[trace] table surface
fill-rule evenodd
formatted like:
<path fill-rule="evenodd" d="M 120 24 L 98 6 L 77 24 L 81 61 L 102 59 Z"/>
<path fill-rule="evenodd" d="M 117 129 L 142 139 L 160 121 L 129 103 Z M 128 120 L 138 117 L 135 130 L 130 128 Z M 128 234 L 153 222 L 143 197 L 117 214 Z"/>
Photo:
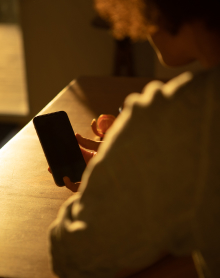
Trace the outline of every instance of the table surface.
<path fill-rule="evenodd" d="M 68 189 L 57 187 L 47 170 L 48 166 L 37 136 L 31 121 L 11 140 L 0 150 L 0 206 L 1 210 L 0 217 L 0 277 L 27 278 L 34 277 L 46 278 L 55 277 L 50 268 L 50 260 L 48 248 L 48 227 L 55 218 L 62 203 L 72 194 Z M 41 114 L 53 112 L 61 110 L 65 110 L 69 116 L 73 129 L 84 136 L 94 139 L 95 137 L 91 130 L 90 126 L 91 120 L 101 114 L 112 114 L 117 116 L 119 108 L 123 102 L 124 98 L 131 92 L 139 92 L 150 79 L 148 78 L 82 77 L 72 82 L 49 103 L 40 113 Z M 173 262 L 171 259 L 156 268 L 167 273 L 167 268 L 174 269 L 189 268 L 194 269 L 191 265 L 191 258 L 184 261 Z M 156 272 L 151 269 L 148 277 L 182 277 L 180 276 L 166 276 L 163 272 L 159 272 L 162 276 L 154 276 Z M 194 270 L 192 275 L 187 278 L 197 277 Z"/>

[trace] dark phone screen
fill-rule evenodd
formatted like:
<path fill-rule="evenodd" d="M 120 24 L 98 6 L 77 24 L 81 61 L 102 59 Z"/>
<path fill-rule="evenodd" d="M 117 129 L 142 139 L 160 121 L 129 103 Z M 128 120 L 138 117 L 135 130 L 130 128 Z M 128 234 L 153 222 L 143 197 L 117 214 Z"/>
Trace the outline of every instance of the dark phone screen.
<path fill-rule="evenodd" d="M 72 182 L 77 182 L 81 181 L 81 177 L 86 165 L 70 122 L 66 112 L 62 111 L 53 113 L 39 116 L 34 118 L 34 124 L 50 168 L 51 168 L 54 179 L 57 185 L 61 186 L 64 185 L 63 178 L 64 176 L 68 176 Z"/>

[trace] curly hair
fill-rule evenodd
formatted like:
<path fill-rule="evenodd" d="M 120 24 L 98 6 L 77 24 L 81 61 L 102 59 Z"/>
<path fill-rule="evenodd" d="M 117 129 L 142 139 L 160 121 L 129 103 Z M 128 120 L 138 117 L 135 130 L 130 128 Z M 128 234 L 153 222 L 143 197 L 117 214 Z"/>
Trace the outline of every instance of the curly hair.
<path fill-rule="evenodd" d="M 147 39 L 147 31 L 151 28 L 162 25 L 173 35 L 177 34 L 179 29 L 184 23 L 199 19 L 203 20 L 209 29 L 214 29 L 220 32 L 220 18 L 219 14 L 220 10 L 220 0 L 211 0 L 207 1 L 197 0 L 179 0 L 181 1 L 173 0 L 94 0 L 95 8 L 101 17 L 110 23 L 113 34 L 116 38 L 121 39 L 127 36 L 131 37 L 134 40 L 143 40 Z"/>
<path fill-rule="evenodd" d="M 145 7 L 145 11 L 146 18 L 151 19 L 151 12 L 152 8 L 157 8 L 161 16 L 158 23 L 163 23 L 165 27 L 170 33 L 175 35 L 183 24 L 187 22 L 191 22 L 196 19 L 202 20 L 210 30 L 211 29 L 220 31 L 220 19 L 219 15 L 220 9 L 220 0 L 211 0 L 207 1 L 197 0 L 179 0 L 181 1 L 173 0 L 143 0 L 148 8 Z"/>
<path fill-rule="evenodd" d="M 122 39 L 125 37 L 129 36 L 134 39 L 146 39 L 146 25 L 145 21 L 146 21 L 144 14 L 141 12 L 145 10 L 145 3 L 141 0 L 94 0 L 95 8 L 101 17 L 107 21 L 110 25 L 114 36 L 118 39 Z"/>

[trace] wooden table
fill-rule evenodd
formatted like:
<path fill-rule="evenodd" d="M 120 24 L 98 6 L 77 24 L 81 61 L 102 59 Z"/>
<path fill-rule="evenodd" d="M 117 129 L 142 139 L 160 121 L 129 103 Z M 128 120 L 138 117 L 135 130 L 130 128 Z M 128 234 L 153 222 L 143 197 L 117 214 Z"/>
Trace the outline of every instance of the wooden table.
<path fill-rule="evenodd" d="M 36 277 L 43 278 L 55 277 L 50 268 L 50 261 L 48 247 L 48 227 L 55 218 L 59 208 L 64 201 L 72 194 L 68 189 L 57 187 L 47 169 L 48 166 L 32 123 L 31 121 L 7 144 L 0 150 L 0 206 L 1 210 L 0 215 L 0 277 L 32 278 Z M 103 113 L 117 115 L 119 106 L 123 103 L 124 98 L 131 92 L 140 92 L 143 87 L 149 80 L 145 78 L 128 78 L 94 77 L 82 77 L 75 81 L 71 82 L 65 89 L 40 112 L 40 114 L 53 112 L 60 110 L 65 110 L 68 114 L 74 130 L 84 136 L 91 138 L 95 138 L 91 130 L 90 125 L 92 119 Z M 156 277 L 174 277 L 176 276 L 163 276 Z M 189 276 L 189 278 L 197 276 Z"/>

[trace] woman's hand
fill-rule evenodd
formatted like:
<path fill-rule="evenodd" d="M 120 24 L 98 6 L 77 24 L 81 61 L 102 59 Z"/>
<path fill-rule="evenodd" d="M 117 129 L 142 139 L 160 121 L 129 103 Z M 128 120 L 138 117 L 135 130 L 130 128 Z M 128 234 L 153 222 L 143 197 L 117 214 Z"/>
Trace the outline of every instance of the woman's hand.
<path fill-rule="evenodd" d="M 63 177 L 63 180 L 65 184 L 65 186 L 73 192 L 77 192 L 78 188 L 79 187 L 81 182 L 75 182 L 77 183 L 70 182 L 72 181 L 68 178 L 70 177 Z M 51 168 L 49 167 L 48 166 L 48 171 L 52 174 Z"/>
<path fill-rule="evenodd" d="M 91 123 L 91 127 L 94 133 L 98 136 L 103 139 L 107 131 L 111 126 L 115 120 L 115 116 L 107 114 L 103 114 L 99 116 L 97 120 L 95 119 L 93 119 Z"/>
<path fill-rule="evenodd" d="M 68 177 L 64 177 L 63 180 L 65 184 L 65 186 L 73 192 L 77 192 L 79 187 L 81 183 L 82 182 L 77 182 L 75 183 L 71 182 L 70 178 Z"/>
<path fill-rule="evenodd" d="M 81 136 L 80 134 L 76 133 L 75 135 L 79 145 L 85 161 L 87 165 L 88 163 L 92 157 L 93 157 L 97 154 L 98 148 L 102 142 L 103 141 L 94 141 L 92 140 Z"/>
<path fill-rule="evenodd" d="M 94 141 L 81 136 L 80 134 L 76 133 L 75 135 L 79 145 L 86 164 L 88 164 L 88 163 L 92 157 L 93 157 L 97 154 L 98 148 L 101 142 L 103 141 Z M 72 191 L 75 192 L 77 191 L 80 184 L 80 182 L 73 183 L 69 178 L 70 177 L 64 177 L 63 180 L 65 184 L 66 187 Z M 49 166 L 48 170 L 51 174 L 52 173 L 50 168 Z"/>

